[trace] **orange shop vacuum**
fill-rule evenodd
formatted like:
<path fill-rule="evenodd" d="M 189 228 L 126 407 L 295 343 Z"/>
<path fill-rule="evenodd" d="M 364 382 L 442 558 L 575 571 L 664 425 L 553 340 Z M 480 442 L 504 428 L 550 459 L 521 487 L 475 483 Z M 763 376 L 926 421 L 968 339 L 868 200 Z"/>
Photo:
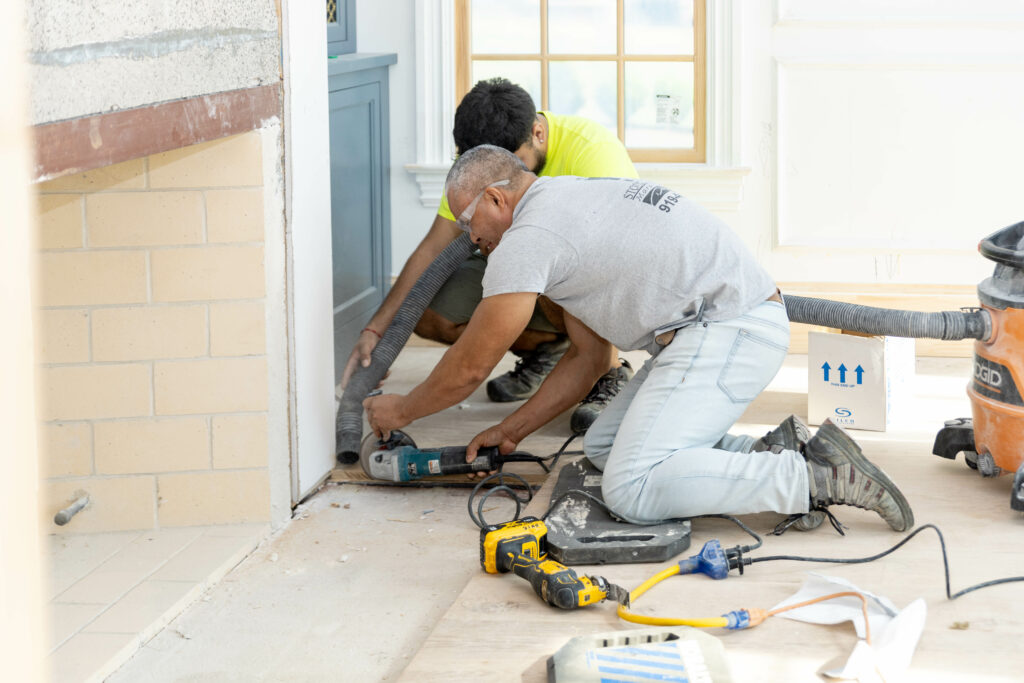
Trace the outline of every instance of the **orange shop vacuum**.
<path fill-rule="evenodd" d="M 973 371 L 967 390 L 972 408 L 972 417 L 949 420 L 936 436 L 932 453 L 952 460 L 960 452 L 964 453 L 966 464 L 984 477 L 993 477 L 1014 472 L 1010 503 L 1012 510 L 1024 511 L 1024 356 L 1024 221 L 995 232 L 979 243 L 979 253 L 996 263 L 994 274 L 979 284 L 978 293 L 982 311 L 987 312 L 991 320 L 991 332 L 988 338 L 975 340 Z"/>

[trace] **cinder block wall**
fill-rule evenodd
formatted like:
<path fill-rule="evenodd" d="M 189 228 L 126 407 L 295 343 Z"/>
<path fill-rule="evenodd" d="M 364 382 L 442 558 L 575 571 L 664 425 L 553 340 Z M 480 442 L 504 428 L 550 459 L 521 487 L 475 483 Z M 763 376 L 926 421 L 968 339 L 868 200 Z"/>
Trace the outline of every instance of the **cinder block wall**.
<path fill-rule="evenodd" d="M 269 520 L 270 514 L 267 441 L 268 399 L 262 158 L 260 132 L 256 131 L 53 180 L 38 186 L 40 208 L 39 245 L 40 292 L 36 304 L 41 416 L 40 457 L 44 505 L 43 529 L 60 533 L 135 529 Z M 56 527 L 51 518 L 80 491 L 89 492 L 92 503 L 65 527 Z"/>

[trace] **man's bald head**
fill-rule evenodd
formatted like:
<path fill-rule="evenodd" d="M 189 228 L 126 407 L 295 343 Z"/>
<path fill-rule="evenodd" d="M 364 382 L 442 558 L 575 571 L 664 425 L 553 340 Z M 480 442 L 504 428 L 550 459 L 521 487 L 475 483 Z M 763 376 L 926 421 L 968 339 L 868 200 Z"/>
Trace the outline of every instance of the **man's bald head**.
<path fill-rule="evenodd" d="M 518 190 L 531 174 L 524 164 L 512 153 L 500 147 L 492 145 L 480 145 L 469 150 L 457 159 L 447 175 L 445 186 L 450 206 L 462 207 L 489 185 L 502 180 L 509 180 L 509 191 Z"/>

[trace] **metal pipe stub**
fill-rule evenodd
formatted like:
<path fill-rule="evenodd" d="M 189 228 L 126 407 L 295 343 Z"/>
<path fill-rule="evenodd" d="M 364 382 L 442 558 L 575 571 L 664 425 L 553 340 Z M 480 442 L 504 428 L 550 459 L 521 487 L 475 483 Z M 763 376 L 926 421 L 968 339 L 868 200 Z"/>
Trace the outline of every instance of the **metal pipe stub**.
<path fill-rule="evenodd" d="M 54 517 L 54 521 L 58 526 L 62 526 L 66 524 L 79 512 L 88 504 L 90 499 L 88 493 L 83 493 L 69 506 L 59 511 Z"/>

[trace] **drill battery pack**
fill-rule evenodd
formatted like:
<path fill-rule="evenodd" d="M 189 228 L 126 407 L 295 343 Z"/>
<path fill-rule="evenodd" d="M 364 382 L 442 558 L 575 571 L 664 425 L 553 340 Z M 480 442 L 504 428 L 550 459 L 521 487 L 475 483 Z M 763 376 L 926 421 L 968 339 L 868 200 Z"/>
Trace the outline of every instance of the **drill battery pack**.
<path fill-rule="evenodd" d="M 487 573 L 505 573 L 511 570 L 509 556 L 522 555 L 538 561 L 544 559 L 547 554 L 547 544 L 546 540 L 547 530 L 545 523 L 536 517 L 528 516 L 520 519 L 481 528 L 480 537 L 480 564 Z"/>

